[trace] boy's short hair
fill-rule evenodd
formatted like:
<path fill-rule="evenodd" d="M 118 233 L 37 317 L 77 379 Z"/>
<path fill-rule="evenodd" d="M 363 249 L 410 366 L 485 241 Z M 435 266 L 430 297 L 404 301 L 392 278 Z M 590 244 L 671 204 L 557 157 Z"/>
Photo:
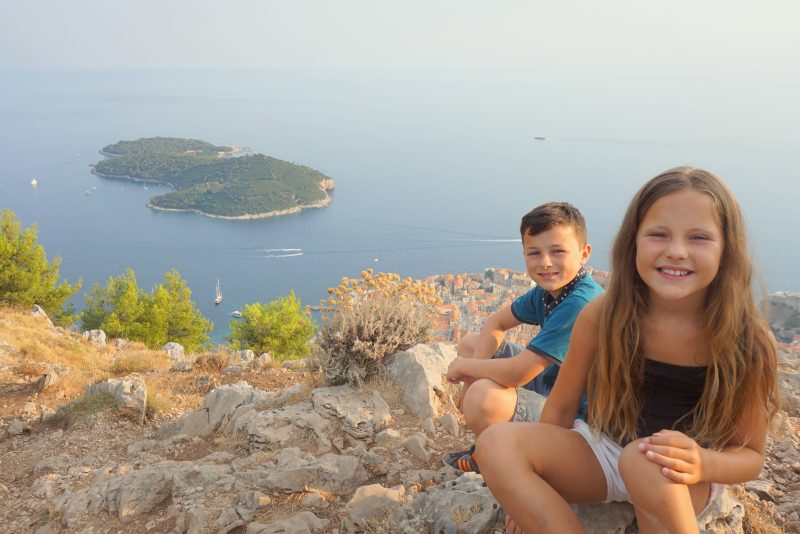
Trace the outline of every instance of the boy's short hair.
<path fill-rule="evenodd" d="M 570 204 L 565 202 L 548 202 L 537 207 L 522 217 L 520 228 L 521 237 L 524 237 L 526 233 L 533 236 L 537 235 L 559 225 L 564 225 L 572 227 L 580 244 L 585 245 L 587 241 L 587 232 L 585 220 L 579 210 Z"/>

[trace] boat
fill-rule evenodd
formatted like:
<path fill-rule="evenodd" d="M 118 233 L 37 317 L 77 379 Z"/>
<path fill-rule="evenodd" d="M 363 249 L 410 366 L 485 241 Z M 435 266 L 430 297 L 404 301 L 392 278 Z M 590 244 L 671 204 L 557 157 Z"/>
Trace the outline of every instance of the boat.
<path fill-rule="evenodd" d="M 90 196 L 91 194 L 92 193 L 88 190 L 86 190 L 84 194 L 86 196 Z"/>
<path fill-rule="evenodd" d="M 215 305 L 216 305 L 220 304 L 223 300 L 223 295 L 221 291 L 219 279 L 217 279 L 215 291 L 215 301 L 214 299 Z"/>
<path fill-rule="evenodd" d="M 38 184 L 38 182 L 36 178 L 33 178 L 30 183 L 32 185 L 30 186 L 36 187 Z"/>
<path fill-rule="evenodd" d="M 231 311 L 231 316 L 235 318 L 241 318 L 243 317 L 243 313 L 241 311 L 237 310 L 236 310 L 232 312 Z"/>
<path fill-rule="evenodd" d="M 543 141 L 547 140 L 547 138 L 543 136 L 537 136 L 533 138 L 538 141 Z"/>

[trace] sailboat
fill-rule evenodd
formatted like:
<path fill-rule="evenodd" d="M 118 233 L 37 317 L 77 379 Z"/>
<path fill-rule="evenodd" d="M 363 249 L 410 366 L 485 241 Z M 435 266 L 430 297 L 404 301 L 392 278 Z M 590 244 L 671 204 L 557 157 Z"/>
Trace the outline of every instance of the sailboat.
<path fill-rule="evenodd" d="M 214 299 L 215 305 L 216 305 L 220 304 L 223 300 L 223 294 L 222 294 L 220 286 L 219 279 L 217 279 L 215 293 L 215 301 Z"/>
<path fill-rule="evenodd" d="M 32 185 L 30 186 L 36 187 L 38 184 L 38 182 L 36 178 L 33 178 L 30 183 Z"/>

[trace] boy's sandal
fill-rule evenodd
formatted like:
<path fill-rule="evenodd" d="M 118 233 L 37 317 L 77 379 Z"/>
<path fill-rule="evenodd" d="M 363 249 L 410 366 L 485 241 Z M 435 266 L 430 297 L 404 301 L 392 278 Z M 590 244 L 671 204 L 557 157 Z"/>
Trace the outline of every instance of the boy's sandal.
<path fill-rule="evenodd" d="M 478 465 L 474 457 L 475 448 L 474 445 L 468 449 L 461 451 L 450 453 L 445 453 L 442 457 L 443 463 L 457 470 L 464 472 L 473 472 L 479 475 L 480 471 Z"/>

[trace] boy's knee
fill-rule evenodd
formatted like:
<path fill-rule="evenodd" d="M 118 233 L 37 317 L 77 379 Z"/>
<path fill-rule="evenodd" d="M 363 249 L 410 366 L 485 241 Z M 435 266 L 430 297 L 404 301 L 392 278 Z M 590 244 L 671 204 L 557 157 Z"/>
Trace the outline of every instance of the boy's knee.
<path fill-rule="evenodd" d="M 470 386 L 463 400 L 462 409 L 467 424 L 474 432 L 482 430 L 484 426 L 503 421 L 509 421 L 513 417 L 514 407 L 516 400 L 516 392 L 514 388 L 508 388 L 488 379 L 478 379 Z"/>

